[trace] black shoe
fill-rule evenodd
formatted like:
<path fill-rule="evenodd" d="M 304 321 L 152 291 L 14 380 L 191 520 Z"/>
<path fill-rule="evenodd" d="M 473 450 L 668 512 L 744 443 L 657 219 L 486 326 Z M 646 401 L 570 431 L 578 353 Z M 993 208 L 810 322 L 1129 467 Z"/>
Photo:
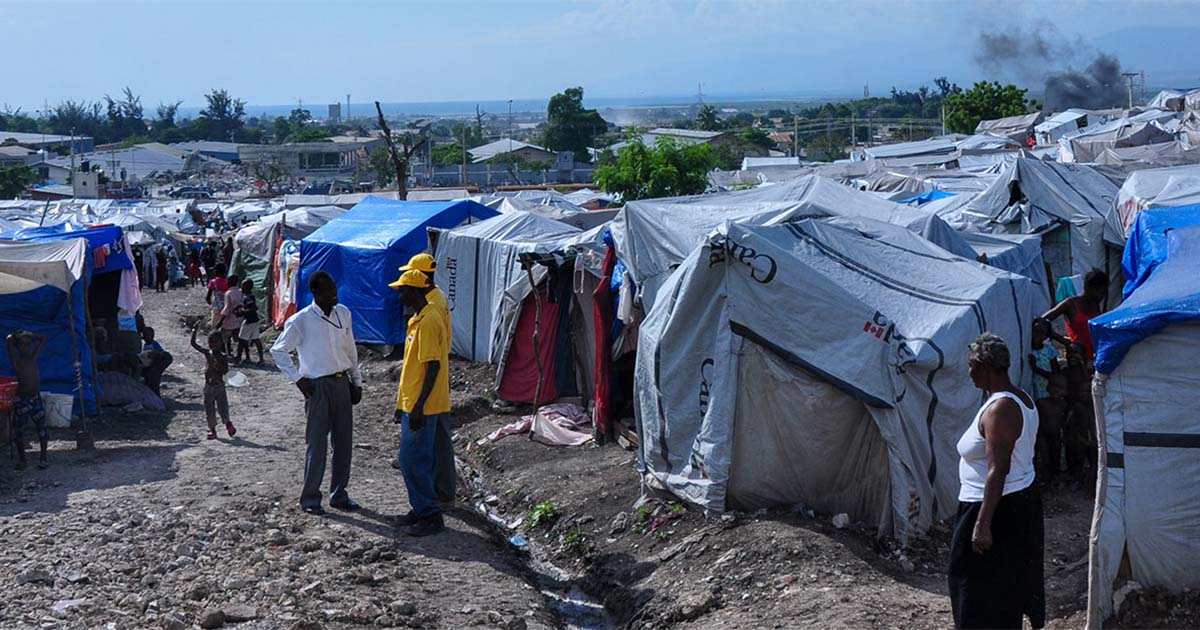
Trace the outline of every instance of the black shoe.
<path fill-rule="evenodd" d="M 337 503 L 335 504 L 331 502 L 330 505 L 333 508 L 344 511 L 355 511 L 361 509 L 361 506 L 353 500 L 347 499 L 346 501 Z"/>
<path fill-rule="evenodd" d="M 430 536 L 441 532 L 444 528 L 444 523 L 441 513 L 434 516 L 418 519 L 416 523 L 405 529 L 405 533 L 411 536 L 418 537 Z"/>
<path fill-rule="evenodd" d="M 391 522 L 398 527 L 406 527 L 411 526 L 417 523 L 419 519 L 412 511 L 405 514 L 387 517 Z"/>
<path fill-rule="evenodd" d="M 321 506 L 317 505 L 315 506 L 302 506 L 302 511 L 310 515 L 318 516 L 322 516 L 326 514 L 326 512 Z"/>

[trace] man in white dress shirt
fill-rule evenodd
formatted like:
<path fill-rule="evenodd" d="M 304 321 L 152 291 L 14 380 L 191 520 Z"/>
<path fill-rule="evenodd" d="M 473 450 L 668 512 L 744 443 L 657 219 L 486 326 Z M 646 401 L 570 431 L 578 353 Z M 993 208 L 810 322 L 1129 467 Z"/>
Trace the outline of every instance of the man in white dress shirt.
<path fill-rule="evenodd" d="M 362 399 L 362 382 L 352 330 L 351 311 L 338 303 L 336 283 L 328 273 L 319 270 L 309 278 L 309 289 L 313 296 L 313 303 L 291 316 L 270 351 L 282 373 L 294 382 L 305 398 L 307 446 L 303 489 L 300 499 L 301 508 L 308 514 L 323 515 L 321 485 L 325 469 L 328 438 L 332 435 L 333 450 L 329 506 L 344 510 L 356 510 L 360 506 L 349 498 L 347 490 L 351 467 L 352 437 L 352 407 Z M 299 356 L 299 369 L 293 361 L 292 351 Z"/>

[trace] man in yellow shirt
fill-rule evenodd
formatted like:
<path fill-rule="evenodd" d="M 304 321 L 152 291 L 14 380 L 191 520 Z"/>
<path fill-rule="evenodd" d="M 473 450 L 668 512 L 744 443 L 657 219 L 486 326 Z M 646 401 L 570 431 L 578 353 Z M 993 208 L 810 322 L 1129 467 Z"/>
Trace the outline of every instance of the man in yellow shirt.
<path fill-rule="evenodd" d="M 456 496 L 456 475 L 454 445 L 449 421 L 439 423 L 435 439 L 436 466 L 435 487 L 439 503 L 453 504 Z M 435 285 L 434 278 L 436 271 L 436 259 L 428 253 L 422 253 L 412 256 L 407 264 L 399 269 L 401 273 L 413 270 L 421 271 L 430 282 L 425 295 L 429 303 L 440 310 L 447 328 L 447 344 L 451 341 L 453 328 L 448 301 L 444 293 Z"/>
<path fill-rule="evenodd" d="M 407 528 L 405 532 L 416 537 L 439 533 L 444 525 L 434 485 L 436 465 L 435 439 L 439 424 L 447 422 L 450 409 L 449 378 L 449 328 L 438 308 L 429 303 L 426 297 L 430 282 L 421 271 L 408 270 L 389 286 L 398 290 L 401 302 L 414 313 L 407 323 L 404 357 L 397 398 L 396 416 L 401 425 L 401 443 L 398 459 L 412 510 L 397 520 Z"/>

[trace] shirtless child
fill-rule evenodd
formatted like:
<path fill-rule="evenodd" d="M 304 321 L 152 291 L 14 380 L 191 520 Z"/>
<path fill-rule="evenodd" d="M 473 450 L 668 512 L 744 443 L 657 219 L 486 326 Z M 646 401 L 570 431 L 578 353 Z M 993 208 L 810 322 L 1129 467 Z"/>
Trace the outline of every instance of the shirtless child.
<path fill-rule="evenodd" d="M 22 470 L 26 465 L 26 445 L 23 433 L 26 426 L 32 424 L 37 434 L 40 444 L 40 456 L 38 467 L 43 469 L 48 466 L 47 452 L 48 438 L 44 408 L 40 392 L 40 375 L 37 359 L 45 344 L 46 338 L 42 335 L 23 330 L 19 330 L 7 336 L 7 344 L 11 366 L 18 381 L 17 399 L 15 403 L 16 427 L 16 441 L 19 457 L 17 468 Z"/>

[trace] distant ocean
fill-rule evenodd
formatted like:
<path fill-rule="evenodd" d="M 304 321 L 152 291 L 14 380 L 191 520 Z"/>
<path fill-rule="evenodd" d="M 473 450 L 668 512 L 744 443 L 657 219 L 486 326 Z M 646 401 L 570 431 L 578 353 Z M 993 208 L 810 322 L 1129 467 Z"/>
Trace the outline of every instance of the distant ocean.
<path fill-rule="evenodd" d="M 484 112 L 491 114 L 508 114 L 508 100 L 483 100 L 479 101 L 441 101 L 394 103 L 380 103 L 386 116 L 462 116 L 474 114 L 476 105 Z M 687 107 L 697 102 L 697 95 L 682 96 L 654 96 L 585 98 L 585 106 L 597 109 L 633 109 L 663 107 Z M 748 93 L 704 95 L 705 101 L 714 104 L 777 101 L 808 102 L 816 100 L 850 98 L 842 93 Z M 246 116 L 271 118 L 288 115 L 297 105 L 263 105 L 247 104 Z M 549 98 L 543 99 L 513 99 L 511 108 L 514 113 L 545 112 Z M 375 115 L 374 103 L 350 103 L 350 114 L 355 118 Z M 305 102 L 304 106 L 315 118 L 327 117 L 329 102 Z M 179 116 L 191 118 L 197 116 L 203 107 L 179 107 Z M 339 104 L 345 109 L 345 101 Z"/>

